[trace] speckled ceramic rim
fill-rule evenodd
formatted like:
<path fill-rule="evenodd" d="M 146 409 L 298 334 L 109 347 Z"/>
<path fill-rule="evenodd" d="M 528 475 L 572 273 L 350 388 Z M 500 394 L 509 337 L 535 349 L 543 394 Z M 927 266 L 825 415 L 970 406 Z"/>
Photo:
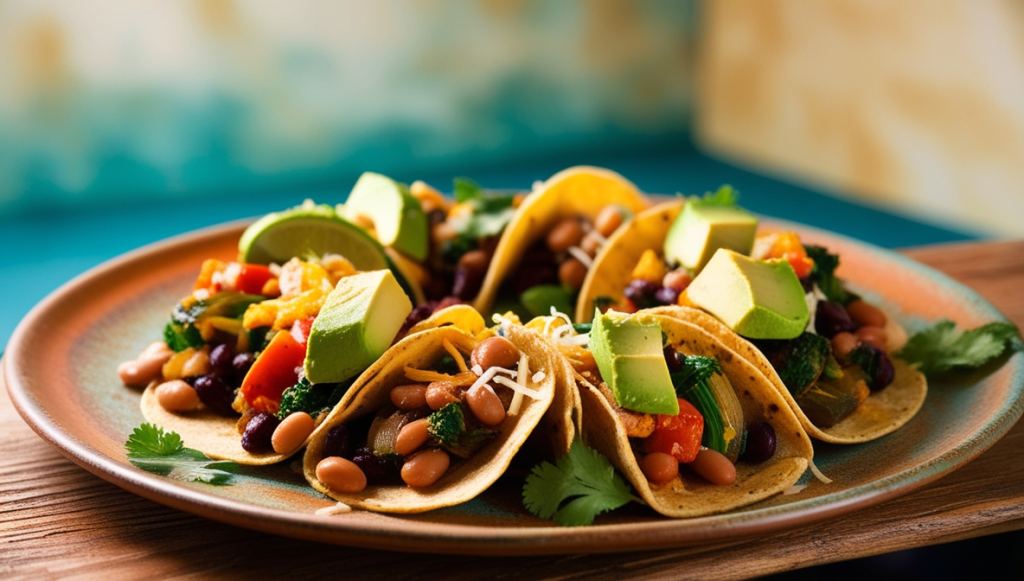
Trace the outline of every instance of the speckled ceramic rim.
<path fill-rule="evenodd" d="M 98 476 L 140 496 L 214 520 L 271 533 L 338 544 L 405 551 L 503 555 L 630 551 L 702 544 L 720 540 L 767 533 L 824 520 L 898 496 L 933 481 L 964 464 L 991 446 L 1015 424 L 1024 409 L 1021 391 L 1024 386 L 1024 355 L 1018 354 L 1008 360 L 1009 396 L 975 434 L 930 460 L 876 481 L 816 497 L 763 508 L 753 507 L 731 513 L 695 519 L 610 524 L 576 528 L 475 526 L 395 519 L 382 526 L 353 526 L 350 522 L 312 514 L 262 507 L 215 496 L 136 469 L 119 459 L 104 455 L 77 434 L 63 431 L 53 419 L 48 405 L 35 397 L 36 389 L 20 367 L 26 359 L 30 329 L 51 310 L 74 297 L 80 288 L 108 276 L 123 265 L 187 244 L 202 244 L 240 233 L 246 223 L 238 222 L 186 234 L 136 250 L 101 265 L 62 286 L 33 309 L 15 330 L 3 362 L 3 377 L 17 410 L 37 433 L 73 461 Z M 1000 313 L 975 292 L 937 272 L 901 256 L 836 235 L 801 226 L 793 226 L 813 240 L 836 246 L 856 247 L 878 260 L 881 267 L 905 269 L 966 304 L 973 314 L 987 320 L 1006 320 Z"/>

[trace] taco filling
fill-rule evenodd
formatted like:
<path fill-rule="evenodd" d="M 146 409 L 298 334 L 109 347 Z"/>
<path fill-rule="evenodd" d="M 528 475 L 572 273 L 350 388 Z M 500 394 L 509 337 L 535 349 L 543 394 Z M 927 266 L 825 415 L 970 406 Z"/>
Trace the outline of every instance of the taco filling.
<path fill-rule="evenodd" d="M 415 333 L 395 345 L 325 420 L 325 430 L 312 440 L 304 461 L 307 480 L 318 490 L 353 506 L 391 512 L 417 512 L 460 502 L 478 493 L 498 477 L 551 404 L 555 384 L 550 355 L 538 350 L 540 338 L 522 329 L 508 330 L 506 337 L 489 330 L 474 336 L 450 325 Z"/>

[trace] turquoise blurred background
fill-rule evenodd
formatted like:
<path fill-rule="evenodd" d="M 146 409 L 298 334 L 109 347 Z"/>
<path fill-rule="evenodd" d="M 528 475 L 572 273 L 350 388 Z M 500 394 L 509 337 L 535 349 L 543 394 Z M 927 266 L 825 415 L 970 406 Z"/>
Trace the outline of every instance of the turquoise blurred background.
<path fill-rule="evenodd" d="M 455 176 L 467 176 L 490 188 L 525 188 L 573 164 L 591 164 L 614 168 L 648 192 L 698 194 L 729 182 L 740 190 L 743 204 L 757 212 L 819 226 L 890 248 L 986 236 L 984 228 L 932 218 L 864 196 L 842 181 L 810 180 L 779 165 L 749 163 L 732 155 L 718 130 L 710 148 L 699 131 L 719 110 L 707 104 L 736 102 L 699 90 L 713 60 L 701 52 L 728 35 L 731 18 L 707 19 L 708 6 L 692 0 L 491 0 L 464 3 L 433 0 L 242 2 L 232 0 L 148 1 L 0 0 L 0 278 L 6 290 L 0 315 L 0 349 L 28 310 L 53 289 L 102 261 L 163 238 L 221 222 L 252 217 L 312 199 L 340 203 L 361 171 L 375 170 L 405 181 L 420 179 L 448 191 Z"/>

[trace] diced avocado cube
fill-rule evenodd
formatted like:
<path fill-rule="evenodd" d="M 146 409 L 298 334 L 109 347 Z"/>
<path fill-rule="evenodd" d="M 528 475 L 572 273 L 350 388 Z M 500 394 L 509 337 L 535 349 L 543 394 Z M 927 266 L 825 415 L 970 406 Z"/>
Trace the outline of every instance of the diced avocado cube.
<path fill-rule="evenodd" d="M 730 249 L 742 254 L 749 254 L 753 246 L 758 221 L 754 215 L 735 205 L 716 205 L 703 203 L 699 200 L 687 202 L 669 230 L 664 245 L 664 255 L 667 262 L 671 264 L 677 263 L 695 272 L 699 272 L 719 248 Z"/>
<path fill-rule="evenodd" d="M 359 373 L 379 358 L 388 349 L 412 308 L 411 302 L 389 269 L 361 273 L 342 278 L 327 298 L 312 326 L 308 340 L 304 367 L 307 380 L 312 384 L 341 382 Z"/>
<path fill-rule="evenodd" d="M 687 296 L 691 302 L 712 314 L 741 336 L 754 339 L 789 339 L 799 336 L 807 326 L 810 316 L 804 290 L 791 265 L 785 260 L 758 261 L 728 249 L 719 249 L 686 290 Z"/>
<path fill-rule="evenodd" d="M 608 385 L 621 407 L 639 412 L 672 415 L 679 414 L 678 402 L 663 352 L 662 331 L 659 322 L 652 316 L 643 314 L 627 315 L 613 311 L 604 314 L 596 313 L 590 333 L 590 348 L 603 379 Z"/>

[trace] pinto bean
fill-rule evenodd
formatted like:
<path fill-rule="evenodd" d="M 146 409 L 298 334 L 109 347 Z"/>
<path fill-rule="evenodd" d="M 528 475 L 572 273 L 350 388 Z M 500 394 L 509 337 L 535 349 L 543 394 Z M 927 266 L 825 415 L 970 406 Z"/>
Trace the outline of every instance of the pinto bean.
<path fill-rule="evenodd" d="M 397 386 L 391 390 L 390 395 L 391 402 L 399 409 L 404 410 L 412 410 L 427 405 L 426 398 L 426 394 L 427 386 L 423 384 L 409 384 Z"/>
<path fill-rule="evenodd" d="M 565 252 L 569 247 L 578 245 L 584 236 L 584 231 L 582 226 L 579 221 L 574 218 L 569 218 L 563 220 L 554 226 L 549 232 L 545 240 L 546 244 L 551 251 L 555 253 Z"/>
<path fill-rule="evenodd" d="M 663 484 L 672 480 L 678 476 L 679 470 L 679 463 L 677 459 L 669 454 L 661 452 L 654 452 L 645 455 L 640 462 L 640 467 L 646 478 L 650 481 L 657 484 Z"/>
<path fill-rule="evenodd" d="M 124 385 L 137 386 L 144 386 L 153 380 L 159 377 L 163 366 L 175 353 L 163 342 L 158 341 L 151 344 L 144 349 L 136 360 L 124 362 L 118 366 L 118 374 Z"/>
<path fill-rule="evenodd" d="M 466 395 L 466 401 L 471 411 L 480 422 L 488 426 L 495 426 L 501 423 L 505 419 L 506 413 L 505 409 L 500 400 L 493 390 L 489 385 L 482 385 L 468 391 Z"/>
<path fill-rule="evenodd" d="M 473 350 L 470 358 L 472 366 L 478 365 L 485 370 L 495 366 L 510 369 L 516 366 L 520 358 L 519 349 L 510 341 L 506 338 L 501 336 L 492 336 L 479 343 Z"/>
<path fill-rule="evenodd" d="M 869 344 L 883 351 L 887 351 L 888 341 L 886 332 L 883 328 L 871 326 L 863 326 L 855 331 L 856 337 L 863 343 Z"/>
<path fill-rule="evenodd" d="M 832 351 L 834 356 L 840 360 L 845 360 L 848 354 L 856 348 L 860 344 L 860 340 L 853 333 L 847 332 L 840 332 L 833 336 L 831 340 Z"/>
<path fill-rule="evenodd" d="M 732 462 L 726 457 L 717 451 L 706 448 L 701 448 L 696 457 L 689 465 L 694 472 L 712 484 L 723 486 L 731 485 L 736 480 L 736 469 Z"/>
<path fill-rule="evenodd" d="M 606 238 L 610 236 L 617 230 L 624 220 L 622 209 L 614 205 L 609 205 L 602 209 L 596 217 L 594 221 L 594 227 L 600 234 Z"/>
<path fill-rule="evenodd" d="M 365 489 L 367 482 L 367 477 L 360 467 L 351 461 L 340 457 L 332 456 L 323 459 L 317 464 L 316 475 L 322 484 L 331 490 L 343 493 L 357 493 Z"/>
<path fill-rule="evenodd" d="M 582 287 L 587 275 L 587 268 L 582 262 L 575 258 L 568 258 L 559 265 L 558 275 L 560 283 L 574 290 L 578 290 Z"/>
<path fill-rule="evenodd" d="M 885 327 L 887 320 L 885 313 L 877 307 L 861 299 L 855 299 L 845 306 L 847 312 L 852 320 L 859 325 L 877 327 L 881 328 Z"/>
<path fill-rule="evenodd" d="M 401 469 L 401 477 L 408 486 L 416 488 L 430 486 L 443 476 L 450 464 L 450 459 L 446 451 L 439 448 L 433 448 L 419 452 L 405 461 Z"/>
<path fill-rule="evenodd" d="M 162 383 L 155 388 L 155 393 L 158 402 L 165 410 L 173 412 L 184 412 L 196 410 L 200 402 L 200 398 L 194 388 L 186 382 L 179 379 Z"/>
<path fill-rule="evenodd" d="M 601 241 L 598 237 L 588 233 L 582 240 L 578 246 L 588 255 L 592 257 L 595 257 L 601 246 Z"/>
<path fill-rule="evenodd" d="M 271 439 L 272 449 L 279 454 L 290 454 L 300 447 L 312 432 L 315 427 L 315 421 L 308 413 L 299 411 L 289 414 L 275 429 Z"/>
<path fill-rule="evenodd" d="M 429 384 L 425 391 L 425 400 L 427 405 L 433 410 L 438 410 L 450 403 L 460 401 L 459 397 L 456 393 L 456 387 L 450 381 L 436 381 Z"/>
<path fill-rule="evenodd" d="M 398 455 L 406 456 L 414 452 L 418 449 L 429 439 L 428 424 L 427 418 L 422 418 L 404 425 L 399 431 L 394 444 L 394 450 Z"/>

